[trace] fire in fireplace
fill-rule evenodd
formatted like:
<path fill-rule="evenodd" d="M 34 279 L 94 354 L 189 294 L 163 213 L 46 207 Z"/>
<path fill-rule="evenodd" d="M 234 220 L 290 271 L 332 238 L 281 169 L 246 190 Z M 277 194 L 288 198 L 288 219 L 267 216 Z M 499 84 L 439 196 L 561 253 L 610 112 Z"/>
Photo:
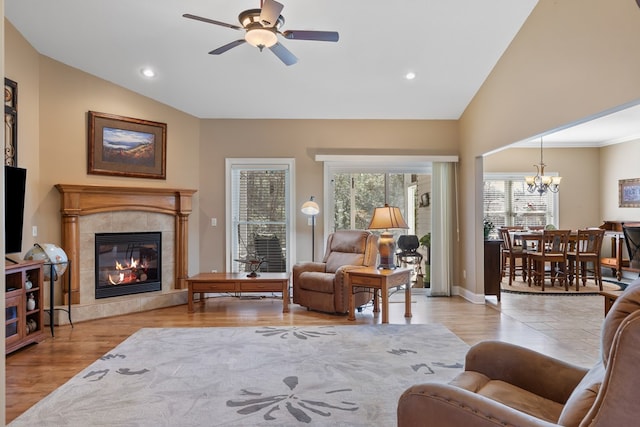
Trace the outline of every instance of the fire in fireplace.
<path fill-rule="evenodd" d="M 95 298 L 98 299 L 161 290 L 161 232 L 139 232 L 135 233 L 95 233 Z"/>

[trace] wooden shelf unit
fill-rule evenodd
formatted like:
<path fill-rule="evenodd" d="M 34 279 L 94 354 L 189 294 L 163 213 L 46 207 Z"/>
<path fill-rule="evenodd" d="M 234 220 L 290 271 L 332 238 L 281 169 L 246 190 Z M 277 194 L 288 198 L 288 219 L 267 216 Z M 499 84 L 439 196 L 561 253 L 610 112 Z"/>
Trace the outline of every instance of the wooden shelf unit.
<path fill-rule="evenodd" d="M 24 261 L 17 264 L 5 263 L 5 276 L 6 280 L 5 295 L 5 330 L 6 334 L 5 345 L 5 355 L 29 344 L 39 342 L 44 339 L 44 315 L 43 307 L 44 291 L 43 284 L 44 276 L 43 261 Z M 27 311 L 27 300 L 31 294 L 35 300 L 35 308 Z M 28 290 L 25 285 L 27 279 L 32 283 L 32 287 Z"/>

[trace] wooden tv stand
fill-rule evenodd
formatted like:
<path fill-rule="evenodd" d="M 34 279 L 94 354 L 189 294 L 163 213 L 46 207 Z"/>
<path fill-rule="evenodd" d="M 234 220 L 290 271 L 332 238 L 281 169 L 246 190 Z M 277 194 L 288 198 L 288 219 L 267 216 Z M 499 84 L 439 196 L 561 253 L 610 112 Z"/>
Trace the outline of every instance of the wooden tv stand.
<path fill-rule="evenodd" d="M 640 270 L 630 267 L 629 259 L 624 258 L 623 254 L 626 250 L 625 245 L 625 240 L 621 224 L 638 225 L 639 221 L 605 221 L 599 228 L 606 230 L 605 234 L 605 238 L 610 238 L 611 250 L 611 257 L 605 257 L 601 258 L 601 266 L 611 268 L 613 273 L 620 282 L 622 278 L 623 271 L 640 272 Z"/>

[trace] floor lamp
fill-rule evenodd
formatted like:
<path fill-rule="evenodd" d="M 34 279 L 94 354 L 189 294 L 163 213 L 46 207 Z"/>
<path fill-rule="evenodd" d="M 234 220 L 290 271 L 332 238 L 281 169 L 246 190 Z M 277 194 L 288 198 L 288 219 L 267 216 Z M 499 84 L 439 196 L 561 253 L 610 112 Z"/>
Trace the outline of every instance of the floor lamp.
<path fill-rule="evenodd" d="M 301 210 L 302 213 L 311 217 L 312 233 L 312 261 L 315 261 L 315 218 L 319 211 L 319 205 L 315 201 L 315 196 L 311 196 L 309 201 L 307 201 L 302 205 Z"/>

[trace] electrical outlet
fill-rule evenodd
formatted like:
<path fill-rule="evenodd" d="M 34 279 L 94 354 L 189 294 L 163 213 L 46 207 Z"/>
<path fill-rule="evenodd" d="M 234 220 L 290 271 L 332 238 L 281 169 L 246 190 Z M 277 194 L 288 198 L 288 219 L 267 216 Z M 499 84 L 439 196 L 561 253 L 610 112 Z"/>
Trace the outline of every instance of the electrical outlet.
<path fill-rule="evenodd" d="M 217 226 L 217 218 L 211 218 L 211 226 L 213 227 Z"/>
<path fill-rule="evenodd" d="M 32 226 L 32 235 L 33 237 L 37 237 L 38 233 L 38 231 L 37 226 Z"/>
<path fill-rule="evenodd" d="M 313 218 L 309 217 L 308 220 L 308 226 L 312 226 L 313 224 Z"/>

